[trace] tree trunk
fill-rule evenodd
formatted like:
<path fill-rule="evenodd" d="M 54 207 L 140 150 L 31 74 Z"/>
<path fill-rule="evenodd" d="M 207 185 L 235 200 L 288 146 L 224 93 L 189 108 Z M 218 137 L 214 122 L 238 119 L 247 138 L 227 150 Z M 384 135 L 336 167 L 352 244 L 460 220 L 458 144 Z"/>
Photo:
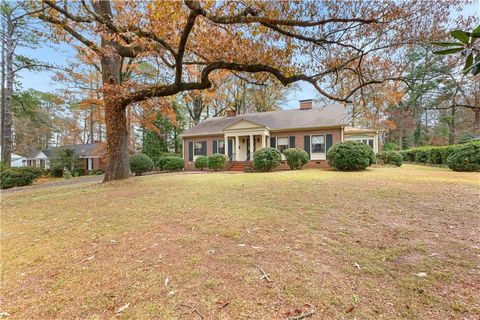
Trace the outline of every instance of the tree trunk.
<path fill-rule="evenodd" d="M 12 101 L 13 89 L 14 75 L 13 64 L 14 44 L 13 39 L 14 25 L 11 19 L 11 15 L 7 14 L 6 19 L 7 26 L 6 39 L 6 78 L 5 101 L 3 116 L 2 149 L 2 162 L 6 167 L 10 167 L 11 163 L 12 141 Z"/>
<path fill-rule="evenodd" d="M 115 40 L 107 34 L 102 36 L 101 45 L 104 52 L 101 56 L 102 77 L 103 87 L 103 94 L 105 107 L 106 133 L 108 160 L 107 169 L 103 182 L 114 180 L 126 179 L 131 176 L 129 165 L 128 136 L 126 110 L 126 106 L 118 103 L 118 92 L 116 91 L 121 83 L 121 58 L 115 49 Z M 94 1 L 92 3 L 95 13 L 100 15 L 109 20 L 113 15 L 110 2 L 108 1 Z"/>
<path fill-rule="evenodd" d="M 480 134 L 480 107 L 478 106 L 473 110 L 474 112 L 474 133 L 479 134 Z"/>
<path fill-rule="evenodd" d="M 5 56 L 5 41 L 2 41 L 1 58 L 1 96 L 1 119 L 0 140 L 0 146 L 4 147 L 3 146 L 3 142 L 4 122 L 5 100 L 5 90 L 6 72 L 5 67 L 6 69 Z M 2 34 L 6 34 L 5 24 L 2 20 Z M 0 162 L 2 157 L 0 154 Z"/>
<path fill-rule="evenodd" d="M 455 143 L 456 130 L 455 115 L 456 110 L 455 106 L 452 106 L 451 111 L 451 118 L 449 122 L 448 120 L 449 128 L 449 145 L 451 145 Z"/>

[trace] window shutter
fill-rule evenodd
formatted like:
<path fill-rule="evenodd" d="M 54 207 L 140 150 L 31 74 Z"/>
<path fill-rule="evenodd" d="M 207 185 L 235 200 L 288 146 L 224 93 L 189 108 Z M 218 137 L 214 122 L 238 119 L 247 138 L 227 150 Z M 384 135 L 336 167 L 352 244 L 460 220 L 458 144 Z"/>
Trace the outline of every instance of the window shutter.
<path fill-rule="evenodd" d="M 212 143 L 212 152 L 213 154 L 218 153 L 217 144 L 217 140 L 213 140 Z"/>
<path fill-rule="evenodd" d="M 190 141 L 188 147 L 188 157 L 189 161 L 193 161 L 193 143 L 194 142 Z"/>
<path fill-rule="evenodd" d="M 232 159 L 233 155 L 233 141 L 229 139 L 228 138 L 227 144 L 228 142 L 228 155 L 229 159 Z"/>
<path fill-rule="evenodd" d="M 310 135 L 305 135 L 304 138 L 304 149 L 307 153 L 309 155 L 309 159 L 311 159 L 310 150 Z"/>
<path fill-rule="evenodd" d="M 207 154 L 207 143 L 206 141 L 202 141 L 202 153 L 205 157 Z"/>
<path fill-rule="evenodd" d="M 327 153 L 330 147 L 331 147 L 333 143 L 333 139 L 331 134 L 327 134 L 326 137 L 326 151 Z"/>
<path fill-rule="evenodd" d="M 295 148 L 295 136 L 290 136 L 289 139 L 289 148 Z"/>
<path fill-rule="evenodd" d="M 271 137 L 270 140 L 270 147 L 272 148 L 276 148 L 276 139 L 275 137 Z"/>

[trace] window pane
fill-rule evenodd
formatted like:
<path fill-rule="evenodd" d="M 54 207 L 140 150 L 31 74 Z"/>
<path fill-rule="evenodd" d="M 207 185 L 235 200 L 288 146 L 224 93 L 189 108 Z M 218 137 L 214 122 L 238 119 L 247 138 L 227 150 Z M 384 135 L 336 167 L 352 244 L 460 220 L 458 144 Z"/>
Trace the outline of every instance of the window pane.
<path fill-rule="evenodd" d="M 217 148 L 218 148 L 217 152 L 223 154 L 225 153 L 225 144 L 224 140 L 218 140 L 217 144 Z"/>
<path fill-rule="evenodd" d="M 325 138 L 323 135 L 319 135 L 317 136 L 312 136 L 312 146 L 311 144 L 312 149 L 312 153 L 325 153 Z"/>
<path fill-rule="evenodd" d="M 368 141 L 368 145 L 373 149 L 373 139 L 371 139 Z"/>
<path fill-rule="evenodd" d="M 202 155 L 202 143 L 200 142 L 195 142 L 194 145 L 194 155 Z"/>
<path fill-rule="evenodd" d="M 287 145 L 288 147 L 289 141 L 288 143 L 288 138 L 286 137 L 280 137 L 278 138 L 277 139 L 277 143 L 279 146 L 282 145 Z"/>
<path fill-rule="evenodd" d="M 324 136 L 322 135 L 320 136 L 312 136 L 312 144 L 323 144 L 324 142 Z"/>

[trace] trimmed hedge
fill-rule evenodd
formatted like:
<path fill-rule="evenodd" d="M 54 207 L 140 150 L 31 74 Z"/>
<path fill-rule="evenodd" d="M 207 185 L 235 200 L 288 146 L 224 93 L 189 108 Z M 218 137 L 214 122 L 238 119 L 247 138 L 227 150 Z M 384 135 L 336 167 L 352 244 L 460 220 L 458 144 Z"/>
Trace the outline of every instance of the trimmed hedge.
<path fill-rule="evenodd" d="M 480 171 L 480 143 L 468 143 L 457 148 L 448 156 L 447 160 L 447 164 L 449 168 L 455 171 Z"/>
<path fill-rule="evenodd" d="M 458 151 L 473 145 L 473 151 L 476 147 L 474 146 L 480 146 L 480 142 L 478 141 L 462 144 L 453 145 L 438 147 L 422 147 L 409 149 L 400 151 L 404 161 L 409 162 L 421 163 L 425 164 L 438 165 L 448 165 L 447 160 L 450 156 Z"/>
<path fill-rule="evenodd" d="M 263 148 L 254 152 L 253 157 L 253 166 L 256 171 L 265 172 L 271 171 L 274 168 L 280 164 L 281 158 L 281 153 L 277 149 L 273 148 Z"/>
<path fill-rule="evenodd" d="M 0 189 L 6 189 L 19 186 L 23 186 L 31 184 L 36 178 L 36 172 L 33 170 L 25 169 L 28 167 L 23 167 L 19 168 L 10 168 L 2 170 L 0 174 Z M 34 169 L 36 168 L 31 168 Z"/>
<path fill-rule="evenodd" d="M 195 159 L 194 166 L 195 168 L 201 170 L 202 170 L 208 167 L 208 158 L 205 156 L 199 156 Z"/>
<path fill-rule="evenodd" d="M 327 153 L 327 158 L 329 165 L 338 170 L 345 171 L 354 171 L 363 170 L 376 162 L 375 152 L 369 146 L 361 142 L 349 141 L 338 143 L 332 146 Z"/>
<path fill-rule="evenodd" d="M 208 168 L 214 170 L 219 170 L 224 169 L 227 165 L 227 159 L 225 155 L 220 153 L 217 153 L 210 155 L 207 160 L 208 164 Z"/>
<path fill-rule="evenodd" d="M 401 153 L 397 151 L 383 151 L 377 154 L 377 158 L 381 163 L 386 164 L 390 164 L 399 167 L 403 164 L 403 158 Z"/>
<path fill-rule="evenodd" d="M 308 153 L 304 150 L 299 148 L 289 148 L 283 151 L 283 153 L 287 161 L 288 166 L 293 170 L 297 170 L 302 168 L 308 161 L 309 157 Z"/>
<path fill-rule="evenodd" d="M 169 157 L 165 157 L 164 163 L 161 169 L 161 170 L 168 171 L 180 171 L 184 169 L 184 162 L 183 158 L 174 156 L 167 156 Z"/>
<path fill-rule="evenodd" d="M 135 175 L 139 176 L 143 173 L 151 171 L 153 168 L 154 164 L 150 157 L 149 156 L 144 154 L 138 153 L 139 154 L 135 154 L 130 157 L 130 167 L 131 171 L 135 173 Z"/>

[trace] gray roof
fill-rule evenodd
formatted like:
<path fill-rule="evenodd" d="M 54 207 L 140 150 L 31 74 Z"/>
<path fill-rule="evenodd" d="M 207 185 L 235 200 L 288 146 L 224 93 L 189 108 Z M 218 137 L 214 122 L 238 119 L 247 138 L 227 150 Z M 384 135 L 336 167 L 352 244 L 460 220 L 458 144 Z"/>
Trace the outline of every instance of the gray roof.
<path fill-rule="evenodd" d="M 56 152 L 61 149 L 72 149 L 77 157 L 81 157 L 92 156 L 96 155 L 95 150 L 102 144 L 96 143 L 92 143 L 94 144 L 78 144 L 66 145 L 58 147 L 50 147 L 46 149 L 41 150 L 41 152 L 45 154 L 48 158 L 52 157 L 55 153 Z"/>
<path fill-rule="evenodd" d="M 225 128 L 243 119 L 268 127 L 270 130 L 295 129 L 325 127 L 348 125 L 346 109 L 342 104 L 332 104 L 327 106 L 319 108 L 314 108 L 307 110 L 303 110 L 297 109 L 257 113 L 243 114 L 232 117 L 216 117 L 204 120 L 195 126 L 186 131 L 182 136 L 189 136 L 215 134 L 222 134 Z"/>

